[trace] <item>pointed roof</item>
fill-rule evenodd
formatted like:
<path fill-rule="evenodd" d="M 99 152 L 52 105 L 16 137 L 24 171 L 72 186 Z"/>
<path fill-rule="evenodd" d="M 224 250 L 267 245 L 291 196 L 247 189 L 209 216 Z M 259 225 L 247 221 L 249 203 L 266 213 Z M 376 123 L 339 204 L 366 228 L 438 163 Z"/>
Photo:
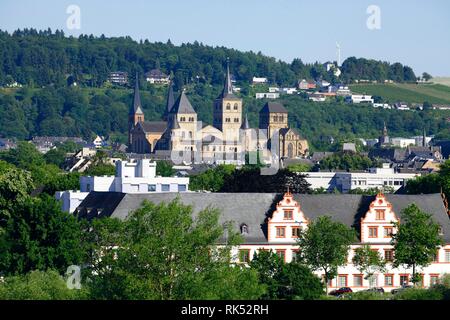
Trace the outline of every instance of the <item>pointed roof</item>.
<path fill-rule="evenodd" d="M 245 130 L 250 129 L 250 128 L 247 115 L 246 113 L 245 118 L 241 126 L 241 129 Z"/>
<path fill-rule="evenodd" d="M 136 78 L 134 92 L 134 96 L 132 109 L 130 109 L 130 113 L 131 115 L 136 114 L 143 114 L 140 96 L 139 86 L 138 73 L 136 73 Z"/>
<path fill-rule="evenodd" d="M 180 125 L 179 124 L 176 116 L 174 116 L 170 124 L 170 128 L 173 129 L 180 129 Z"/>
<path fill-rule="evenodd" d="M 239 98 L 234 95 L 233 90 L 230 73 L 229 64 L 229 58 L 227 58 L 227 70 L 226 77 L 223 90 L 218 98 L 221 99 L 225 99 L 223 98 L 230 99 L 239 100 Z"/>
<path fill-rule="evenodd" d="M 186 95 L 183 89 L 180 95 L 174 104 L 171 110 L 171 113 L 175 113 L 190 114 L 188 113 L 196 114 L 196 113 Z"/>
<path fill-rule="evenodd" d="M 169 85 L 169 88 L 167 96 L 166 105 L 165 115 L 168 115 L 170 112 L 175 102 L 174 94 L 173 89 L 173 82 L 171 81 Z"/>
<path fill-rule="evenodd" d="M 384 122 L 383 135 L 386 136 L 388 135 L 386 124 L 385 120 Z"/>

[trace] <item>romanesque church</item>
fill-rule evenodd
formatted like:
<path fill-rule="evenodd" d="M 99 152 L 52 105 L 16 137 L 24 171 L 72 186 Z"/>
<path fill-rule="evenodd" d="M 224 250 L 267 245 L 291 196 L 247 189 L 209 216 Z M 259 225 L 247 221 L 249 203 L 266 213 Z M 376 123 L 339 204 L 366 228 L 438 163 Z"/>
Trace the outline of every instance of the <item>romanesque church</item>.
<path fill-rule="evenodd" d="M 277 151 L 280 158 L 295 158 L 304 156 L 308 154 L 308 142 L 300 136 L 297 130 L 289 127 L 288 122 L 288 112 L 281 103 L 267 102 L 260 111 L 259 124 L 259 130 L 250 128 L 247 117 L 243 118 L 243 106 L 242 99 L 235 95 L 230 77 L 229 64 L 227 64 L 227 70 L 225 82 L 222 92 L 215 100 L 213 106 L 213 125 L 203 123 L 197 118 L 197 114 L 183 89 L 175 101 L 172 84 L 169 87 L 163 121 L 145 121 L 140 98 L 138 78 L 136 78 L 133 103 L 129 113 L 129 125 L 128 152 L 143 154 L 156 153 L 163 150 L 171 152 L 172 157 L 182 157 L 183 161 L 190 163 L 243 164 L 247 153 L 259 151 L 263 159 L 271 159 L 271 151 Z"/>

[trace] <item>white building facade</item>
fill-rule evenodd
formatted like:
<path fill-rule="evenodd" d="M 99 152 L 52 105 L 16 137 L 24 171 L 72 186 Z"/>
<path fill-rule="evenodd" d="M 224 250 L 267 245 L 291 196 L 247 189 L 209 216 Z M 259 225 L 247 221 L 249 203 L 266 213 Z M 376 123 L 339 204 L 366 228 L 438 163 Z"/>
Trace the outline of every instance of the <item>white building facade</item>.
<path fill-rule="evenodd" d="M 414 173 L 396 173 L 393 168 L 389 168 L 385 163 L 383 168 L 373 168 L 368 171 L 370 172 L 302 172 L 306 177 L 306 181 L 311 184 L 311 189 L 324 189 L 330 192 L 336 189 L 343 193 L 347 193 L 351 190 L 358 189 L 365 190 L 375 188 L 382 190 L 387 187 L 388 187 L 396 191 L 406 184 L 407 181 L 421 175 Z"/>
<path fill-rule="evenodd" d="M 139 193 L 181 192 L 188 192 L 189 188 L 189 177 L 162 177 L 156 175 L 156 162 L 152 162 L 148 159 L 141 159 L 137 160 L 125 161 L 120 160 L 116 161 L 116 176 L 84 176 L 80 177 L 80 191 L 58 191 L 55 195 L 56 199 L 62 201 L 62 206 L 63 210 L 70 212 L 74 211 L 90 192 L 117 192 L 130 194 Z"/>
<path fill-rule="evenodd" d="M 392 264 L 395 253 L 391 242 L 392 236 L 397 231 L 393 223 L 399 221 L 398 212 L 394 212 L 392 205 L 383 194 L 378 194 L 375 199 L 370 205 L 368 210 L 360 221 L 360 237 L 358 242 L 351 245 L 347 258 L 347 264 L 338 268 L 337 276 L 328 282 L 329 291 L 343 287 L 349 287 L 354 291 L 364 290 L 373 287 L 381 287 L 387 292 L 404 285 L 411 284 L 412 269 L 404 266 L 394 268 Z M 301 249 L 298 245 L 297 240 L 300 230 L 305 230 L 310 222 L 307 212 L 303 211 L 300 203 L 294 200 L 292 194 L 286 192 L 283 199 L 278 203 L 274 212 L 268 220 L 267 244 L 243 244 L 233 248 L 233 255 L 236 263 L 248 264 L 256 253 L 263 251 L 271 251 L 277 254 L 287 263 L 294 261 Z M 428 266 L 417 271 L 422 277 L 422 282 L 418 284 L 423 287 L 428 287 L 438 282 L 441 276 L 450 273 L 450 244 L 446 243 L 438 249 L 434 261 Z M 369 279 L 365 279 L 365 277 L 352 262 L 355 249 L 367 244 L 381 256 L 387 263 L 385 271 L 376 273 Z M 324 273 L 320 270 L 313 272 L 323 279 Z"/>

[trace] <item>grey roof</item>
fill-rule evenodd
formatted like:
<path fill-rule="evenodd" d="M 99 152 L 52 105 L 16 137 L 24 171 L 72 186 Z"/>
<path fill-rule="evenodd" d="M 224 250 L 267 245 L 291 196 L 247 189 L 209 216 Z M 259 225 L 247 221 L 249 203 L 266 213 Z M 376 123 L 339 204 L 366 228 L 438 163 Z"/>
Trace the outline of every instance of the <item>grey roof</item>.
<path fill-rule="evenodd" d="M 175 102 L 173 89 L 173 85 L 172 81 L 169 85 L 168 93 L 167 96 L 165 114 L 165 118 L 169 114 Z"/>
<path fill-rule="evenodd" d="M 141 122 L 139 123 L 145 132 L 163 132 L 166 130 L 167 126 L 167 122 L 163 121 L 144 121 L 146 122 Z"/>
<path fill-rule="evenodd" d="M 171 110 L 171 113 L 176 113 L 187 114 L 191 113 L 196 114 L 196 113 L 186 95 L 183 89 L 180 95 L 173 106 Z"/>
<path fill-rule="evenodd" d="M 143 114 L 141 102 L 139 88 L 139 84 L 138 75 L 136 72 L 136 78 L 134 92 L 133 104 L 131 109 L 130 110 L 130 115 L 137 114 Z"/>
<path fill-rule="evenodd" d="M 241 129 L 245 130 L 250 129 L 250 128 L 247 115 L 246 113 L 245 118 L 241 126 Z"/>
<path fill-rule="evenodd" d="M 174 116 L 171 122 L 171 128 L 169 129 L 180 129 L 180 126 L 176 116 Z"/>
<path fill-rule="evenodd" d="M 156 203 L 167 202 L 172 200 L 179 196 L 182 203 L 193 206 L 194 215 L 209 206 L 219 209 L 221 213 L 220 223 L 231 221 L 237 231 L 243 223 L 248 226 L 249 233 L 244 236 L 244 243 L 267 243 L 267 219 L 275 209 L 277 202 L 282 199 L 282 194 L 264 193 L 200 193 L 196 192 L 174 193 L 127 194 L 110 192 L 91 192 L 80 205 L 77 209 L 78 216 L 90 219 L 97 217 L 109 216 L 125 220 L 130 212 L 139 208 L 142 202 L 146 200 Z M 321 195 L 295 194 L 294 199 L 298 202 L 307 219 L 314 220 L 323 215 L 330 215 L 333 220 L 341 222 L 358 230 L 360 220 L 368 210 L 370 204 L 376 196 L 325 194 Z M 440 194 L 410 195 L 399 195 L 389 194 L 385 198 L 393 205 L 394 212 L 401 217 L 401 211 L 413 202 L 424 211 L 432 215 L 433 219 L 442 227 L 445 242 L 450 244 L 450 223 L 448 214 Z"/>
<path fill-rule="evenodd" d="M 287 109 L 280 103 L 274 102 L 267 102 L 263 107 L 260 112 L 261 113 L 277 112 L 280 113 L 288 113 Z"/>

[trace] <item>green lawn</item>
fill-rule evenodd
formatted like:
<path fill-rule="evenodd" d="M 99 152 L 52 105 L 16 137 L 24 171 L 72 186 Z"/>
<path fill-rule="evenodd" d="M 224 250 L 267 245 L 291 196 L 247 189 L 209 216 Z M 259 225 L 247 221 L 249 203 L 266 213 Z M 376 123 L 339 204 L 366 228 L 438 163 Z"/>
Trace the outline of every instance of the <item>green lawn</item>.
<path fill-rule="evenodd" d="M 438 104 L 450 104 L 450 87 L 439 84 L 361 84 L 350 85 L 351 90 L 356 93 L 363 93 L 382 97 L 390 102 L 402 101 L 410 103 L 422 103 L 425 101 Z"/>

